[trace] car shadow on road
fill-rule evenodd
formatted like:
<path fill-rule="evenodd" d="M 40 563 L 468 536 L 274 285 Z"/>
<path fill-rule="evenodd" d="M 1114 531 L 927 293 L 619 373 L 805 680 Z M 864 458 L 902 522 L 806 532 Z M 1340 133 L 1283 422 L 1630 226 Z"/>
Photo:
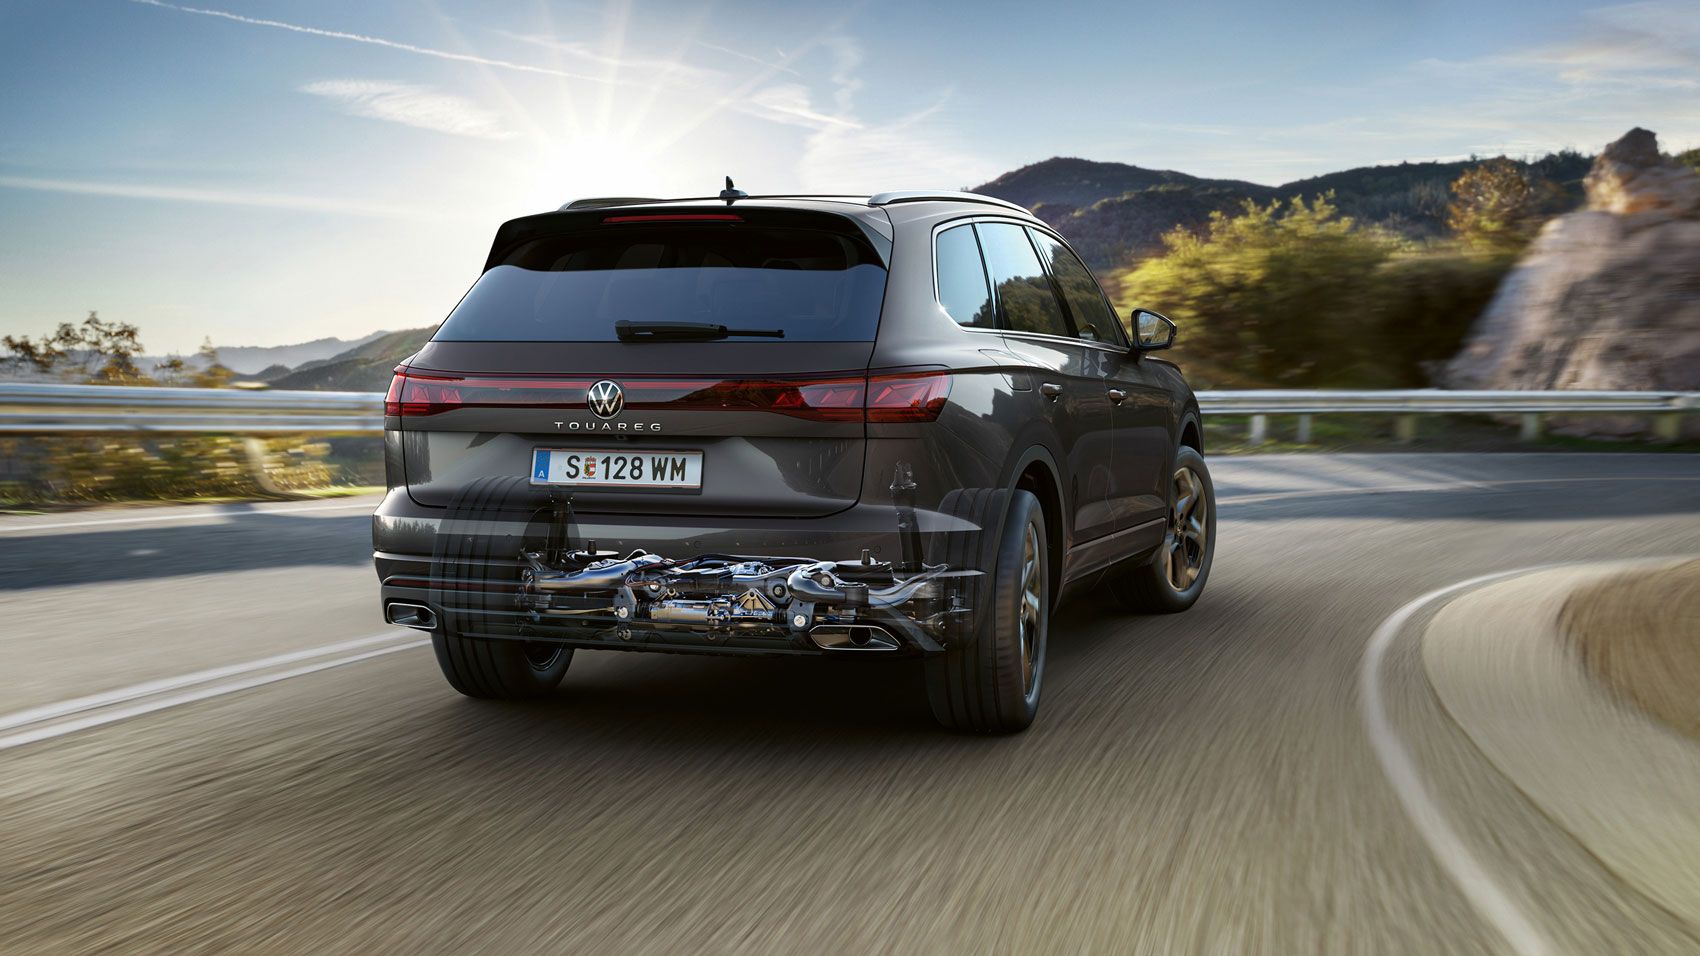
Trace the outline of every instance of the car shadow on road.
<path fill-rule="evenodd" d="M 540 742 L 555 739 L 582 741 L 587 734 L 605 743 L 672 748 L 685 740 L 729 746 L 752 742 L 763 749 L 788 745 L 819 747 L 824 739 L 849 749 L 907 739 L 969 748 L 992 747 L 1020 737 L 984 737 L 947 732 L 934 722 L 927 702 L 922 661 L 800 658 L 749 658 L 580 651 L 556 697 L 537 703 L 487 703 L 448 698 L 439 713 L 480 739 L 489 714 L 499 714 L 505 732 L 521 732 Z M 1099 648 L 1139 619 L 1106 605 L 1101 594 L 1091 593 L 1066 606 L 1054 623 L 1046 675 L 1047 688 L 1060 692 L 1079 677 L 1104 664 Z M 1043 706 L 1035 729 L 1028 736 L 1046 725 Z"/>

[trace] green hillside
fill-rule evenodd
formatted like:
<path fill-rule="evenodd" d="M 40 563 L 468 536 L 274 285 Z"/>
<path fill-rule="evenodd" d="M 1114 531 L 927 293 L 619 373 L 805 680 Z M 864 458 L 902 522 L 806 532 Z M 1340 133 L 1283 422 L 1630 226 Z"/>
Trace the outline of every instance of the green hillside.
<path fill-rule="evenodd" d="M 1405 163 L 1355 168 L 1274 186 L 1224 179 L 1211 179 L 1123 164 L 1059 157 L 1019 168 L 972 190 L 1025 205 L 1066 236 L 1094 268 L 1118 267 L 1158 250 L 1160 235 L 1174 226 L 1201 227 L 1212 211 L 1237 209 L 1246 199 L 1261 203 L 1298 196 L 1312 198 L 1331 191 L 1340 213 L 1363 222 L 1377 224 L 1411 238 L 1430 238 L 1444 233 L 1450 183 L 1483 160 Z M 1581 183 L 1592 157 L 1565 151 L 1532 162 L 1516 161 L 1533 175 L 1558 185 L 1564 211 L 1581 203 Z"/>

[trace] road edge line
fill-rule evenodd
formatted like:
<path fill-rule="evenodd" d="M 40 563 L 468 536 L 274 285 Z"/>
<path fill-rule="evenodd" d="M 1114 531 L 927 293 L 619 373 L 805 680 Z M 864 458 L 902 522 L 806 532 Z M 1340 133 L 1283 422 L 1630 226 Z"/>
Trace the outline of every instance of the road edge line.
<path fill-rule="evenodd" d="M 397 628 L 393 631 L 235 664 L 221 666 L 174 677 L 162 678 L 51 704 L 40 705 L 0 716 L 0 732 L 68 716 L 81 712 L 251 672 L 409 637 L 413 632 Z"/>
<path fill-rule="evenodd" d="M 430 638 L 424 638 L 399 645 L 384 647 L 358 654 L 228 683 L 199 688 L 177 695 L 73 720 L 50 724 L 0 737 L 0 751 L 65 735 L 185 704 L 220 696 L 397 652 L 430 645 Z"/>
<path fill-rule="evenodd" d="M 1415 762 L 1392 725 L 1384 705 L 1380 677 L 1387 651 L 1404 627 L 1419 612 L 1440 599 L 1489 582 L 1553 567 L 1543 565 L 1476 576 L 1426 593 L 1406 603 L 1382 621 L 1369 639 L 1359 673 L 1361 711 L 1365 727 L 1384 773 L 1409 818 L 1433 854 L 1475 910 L 1497 930 L 1520 956 L 1545 956 L 1554 950 L 1546 938 L 1491 876 L 1450 823 L 1445 814 L 1424 783 Z"/>

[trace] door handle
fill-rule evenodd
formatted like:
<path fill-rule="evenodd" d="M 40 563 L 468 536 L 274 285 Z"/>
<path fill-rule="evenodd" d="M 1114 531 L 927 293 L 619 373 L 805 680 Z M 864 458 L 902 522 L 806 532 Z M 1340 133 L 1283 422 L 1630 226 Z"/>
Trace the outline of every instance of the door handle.
<path fill-rule="evenodd" d="M 1107 394 L 1111 402 L 1118 405 L 1126 399 L 1128 393 L 1124 390 L 1116 388 L 1111 388 L 1107 390 Z"/>
<path fill-rule="evenodd" d="M 1062 394 L 1063 389 L 1061 385 L 1049 382 L 1040 384 L 1040 392 L 1047 398 L 1054 401 Z"/>

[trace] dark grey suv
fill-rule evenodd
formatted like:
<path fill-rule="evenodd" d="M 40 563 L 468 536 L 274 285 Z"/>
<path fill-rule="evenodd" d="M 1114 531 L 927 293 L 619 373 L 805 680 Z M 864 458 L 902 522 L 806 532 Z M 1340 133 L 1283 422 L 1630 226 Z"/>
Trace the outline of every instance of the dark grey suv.
<path fill-rule="evenodd" d="M 444 675 L 459 692 L 484 699 L 546 696 L 561 682 L 575 649 L 919 657 L 935 715 L 948 726 L 978 732 L 1017 732 L 1033 720 L 1043 683 L 1049 614 L 1063 595 L 1101 583 L 1134 609 L 1173 613 L 1197 601 L 1210 570 L 1216 513 L 1196 401 L 1175 366 L 1150 354 L 1173 341 L 1174 324 L 1142 309 L 1124 329 L 1092 275 L 1057 234 L 1020 207 L 973 194 L 911 192 L 862 197 L 746 196 L 729 188 L 717 198 L 587 200 L 502 225 L 479 279 L 420 353 L 398 368 L 385 405 L 388 495 L 374 517 L 375 556 L 386 620 L 430 631 Z"/>

